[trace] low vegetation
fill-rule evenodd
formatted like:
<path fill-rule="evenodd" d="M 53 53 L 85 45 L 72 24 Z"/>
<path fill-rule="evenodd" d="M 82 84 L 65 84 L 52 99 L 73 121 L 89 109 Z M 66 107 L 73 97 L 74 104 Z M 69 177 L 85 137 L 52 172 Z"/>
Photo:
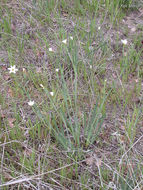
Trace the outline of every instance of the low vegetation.
<path fill-rule="evenodd" d="M 142 0 L 45 0 L 0 0 L 0 82 L 1 86 L 0 95 L 0 189 L 5 190 L 27 190 L 112 190 L 143 190 L 143 66 L 143 4 Z"/>

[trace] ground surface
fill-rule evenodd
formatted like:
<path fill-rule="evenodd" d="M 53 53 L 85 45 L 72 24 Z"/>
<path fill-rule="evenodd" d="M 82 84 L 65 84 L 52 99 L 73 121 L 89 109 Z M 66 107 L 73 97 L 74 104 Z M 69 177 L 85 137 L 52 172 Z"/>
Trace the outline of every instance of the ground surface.
<path fill-rule="evenodd" d="M 1 85 L 0 96 L 0 170 L 1 177 L 0 182 L 0 188 L 8 189 L 69 190 L 105 189 L 136 190 L 143 190 L 143 81 L 143 1 L 134 1 L 129 5 L 123 1 L 77 1 L 52 0 L 46 1 L 31 1 L 1 0 L 0 5 L 0 81 Z M 10 74 L 10 69 L 14 64 L 18 70 Z M 127 44 L 122 41 L 127 39 Z"/>

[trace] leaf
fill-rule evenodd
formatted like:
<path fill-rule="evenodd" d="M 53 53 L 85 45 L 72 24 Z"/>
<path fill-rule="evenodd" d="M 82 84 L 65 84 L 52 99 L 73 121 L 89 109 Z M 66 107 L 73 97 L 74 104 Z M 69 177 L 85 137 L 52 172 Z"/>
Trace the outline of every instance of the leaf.
<path fill-rule="evenodd" d="M 5 75 L 3 76 L 4 80 L 8 81 L 9 79 L 10 81 L 10 75 Z"/>
<path fill-rule="evenodd" d="M 23 152 L 26 157 L 30 157 L 32 154 L 32 150 L 30 149 L 25 148 L 24 152 Z"/>
<path fill-rule="evenodd" d="M 13 22 L 11 25 L 11 29 L 13 32 L 13 34 L 16 30 L 16 26 Z"/>
<path fill-rule="evenodd" d="M 3 172 L 4 178 L 9 181 L 10 180 L 14 179 L 13 178 L 9 173 L 5 172 Z"/>
<path fill-rule="evenodd" d="M 1 71 L 6 71 L 7 69 L 7 68 L 4 64 L 1 69 L 3 70 Z"/>
<path fill-rule="evenodd" d="M 121 125 L 120 128 L 121 130 L 125 131 L 126 127 L 123 125 Z"/>
<path fill-rule="evenodd" d="M 11 128 L 15 127 L 14 126 L 14 124 L 13 123 L 17 120 L 14 118 L 8 118 L 8 123 Z"/>
<path fill-rule="evenodd" d="M 120 134 L 119 140 L 120 138 L 120 142 L 121 144 L 125 144 L 126 141 L 125 136 L 121 135 Z"/>
<path fill-rule="evenodd" d="M 68 12 L 62 11 L 62 15 L 65 17 L 68 17 Z"/>
<path fill-rule="evenodd" d="M 37 54 L 36 52 L 38 58 L 41 58 L 44 54 L 44 52 L 43 51 L 37 50 Z"/>
<path fill-rule="evenodd" d="M 3 119 L 7 116 L 2 112 L 4 111 L 0 110 L 0 118 Z"/>
<path fill-rule="evenodd" d="M 14 96 L 14 93 L 12 89 L 10 88 L 9 87 L 8 91 L 7 91 L 9 96 L 12 97 Z"/>
<path fill-rule="evenodd" d="M 93 157 L 90 157 L 86 159 L 86 164 L 90 166 L 93 165 L 94 159 Z"/>

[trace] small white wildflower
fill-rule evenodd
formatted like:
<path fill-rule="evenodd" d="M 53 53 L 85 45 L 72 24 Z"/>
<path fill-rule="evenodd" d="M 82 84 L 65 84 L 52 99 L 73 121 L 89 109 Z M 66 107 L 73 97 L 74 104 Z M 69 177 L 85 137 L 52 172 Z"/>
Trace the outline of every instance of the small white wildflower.
<path fill-rule="evenodd" d="M 54 96 L 54 92 L 50 92 L 50 95 L 53 96 Z"/>
<path fill-rule="evenodd" d="M 99 30 L 102 28 L 99 26 L 98 29 Z"/>
<path fill-rule="evenodd" d="M 126 39 L 122 40 L 120 41 L 125 45 L 128 43 Z"/>
<path fill-rule="evenodd" d="M 93 68 L 91 64 L 90 67 L 91 70 Z"/>
<path fill-rule="evenodd" d="M 40 85 L 44 90 L 44 88 L 43 84 L 40 84 Z"/>
<path fill-rule="evenodd" d="M 59 72 L 59 68 L 58 68 L 54 70 L 57 72 Z"/>
<path fill-rule="evenodd" d="M 13 67 L 12 65 L 9 69 L 8 67 L 9 73 L 14 73 L 15 74 L 18 70 L 15 65 Z"/>
<path fill-rule="evenodd" d="M 67 39 L 66 39 L 62 41 L 64 44 L 67 44 Z"/>
<path fill-rule="evenodd" d="M 48 51 L 53 52 L 53 49 L 51 48 L 48 49 L 50 50 Z"/>
<path fill-rule="evenodd" d="M 28 103 L 29 106 L 33 106 L 35 102 L 30 100 Z"/>
<path fill-rule="evenodd" d="M 70 36 L 70 39 L 73 40 L 73 36 Z"/>
<path fill-rule="evenodd" d="M 21 69 L 24 71 L 22 72 L 26 72 L 26 69 L 25 68 Z"/>

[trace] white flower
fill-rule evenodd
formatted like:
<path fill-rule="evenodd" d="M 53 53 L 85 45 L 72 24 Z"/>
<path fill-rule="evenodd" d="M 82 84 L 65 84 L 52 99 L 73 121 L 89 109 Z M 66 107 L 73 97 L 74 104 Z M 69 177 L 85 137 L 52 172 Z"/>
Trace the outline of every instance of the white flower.
<path fill-rule="evenodd" d="M 67 44 L 67 39 L 66 39 L 62 41 L 64 44 Z"/>
<path fill-rule="evenodd" d="M 99 30 L 102 28 L 99 26 L 98 29 Z"/>
<path fill-rule="evenodd" d="M 70 36 L 70 39 L 73 40 L 73 36 Z"/>
<path fill-rule="evenodd" d="M 16 73 L 18 70 L 15 65 L 13 67 L 12 65 L 9 69 L 8 67 L 9 73 Z"/>
<path fill-rule="evenodd" d="M 50 92 L 50 95 L 53 96 L 54 94 L 54 92 Z"/>
<path fill-rule="evenodd" d="M 57 72 L 59 72 L 59 68 L 58 68 L 54 70 Z"/>
<path fill-rule="evenodd" d="M 44 88 L 43 84 L 40 84 L 40 85 L 44 90 Z"/>
<path fill-rule="evenodd" d="M 122 40 L 120 41 L 125 45 L 128 43 L 126 39 Z"/>
<path fill-rule="evenodd" d="M 49 48 L 50 53 L 51 52 L 54 52 L 52 48 Z"/>
<path fill-rule="evenodd" d="M 30 100 L 28 103 L 29 106 L 33 106 L 35 102 Z"/>
<path fill-rule="evenodd" d="M 92 69 L 92 65 L 90 65 L 90 69 Z"/>
<path fill-rule="evenodd" d="M 25 68 L 21 69 L 24 71 L 22 72 L 26 72 L 26 69 Z"/>

